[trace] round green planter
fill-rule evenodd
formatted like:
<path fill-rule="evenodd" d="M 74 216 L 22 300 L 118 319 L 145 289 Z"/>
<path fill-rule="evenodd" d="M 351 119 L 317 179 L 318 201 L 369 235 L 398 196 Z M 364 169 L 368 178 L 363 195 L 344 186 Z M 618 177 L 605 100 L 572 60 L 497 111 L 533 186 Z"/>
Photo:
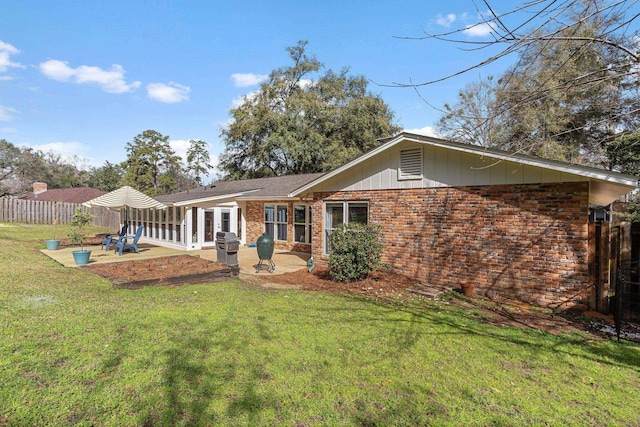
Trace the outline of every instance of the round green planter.
<path fill-rule="evenodd" d="M 76 265 L 85 265 L 89 263 L 89 260 L 91 252 L 90 250 L 75 250 L 77 251 L 72 251 L 72 252 Z"/>
<path fill-rule="evenodd" d="M 59 248 L 60 240 L 58 239 L 50 239 L 45 241 L 46 246 L 48 250 L 56 250 Z"/>

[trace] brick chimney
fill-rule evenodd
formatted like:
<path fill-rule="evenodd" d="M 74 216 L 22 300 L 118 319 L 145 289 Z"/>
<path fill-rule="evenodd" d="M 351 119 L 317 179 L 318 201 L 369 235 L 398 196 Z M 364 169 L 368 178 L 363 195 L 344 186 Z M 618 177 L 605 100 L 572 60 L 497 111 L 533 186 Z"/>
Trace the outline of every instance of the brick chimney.
<path fill-rule="evenodd" d="M 47 183 L 39 182 L 34 182 L 33 185 L 33 191 L 34 195 L 37 195 L 43 192 L 46 192 L 47 190 Z"/>

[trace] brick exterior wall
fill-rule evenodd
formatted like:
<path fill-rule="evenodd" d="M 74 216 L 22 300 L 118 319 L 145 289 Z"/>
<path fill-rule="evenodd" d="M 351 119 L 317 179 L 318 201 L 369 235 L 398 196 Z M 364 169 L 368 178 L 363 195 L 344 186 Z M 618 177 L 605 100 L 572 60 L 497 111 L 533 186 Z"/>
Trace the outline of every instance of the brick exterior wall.
<path fill-rule="evenodd" d="M 327 260 L 323 254 L 322 217 L 323 201 L 369 201 L 369 217 L 371 222 L 382 224 L 384 249 L 383 262 L 391 264 L 397 272 L 415 278 L 417 282 L 457 288 L 462 280 L 473 281 L 477 293 L 489 296 L 520 300 L 540 306 L 555 307 L 585 306 L 589 299 L 588 253 L 588 182 L 544 184 L 459 187 L 425 189 L 316 193 L 314 197 L 314 241 L 312 253 L 316 261 Z"/>
<path fill-rule="evenodd" d="M 255 243 L 259 237 L 263 235 L 265 230 L 264 217 L 264 206 L 267 202 L 259 202 L 247 201 L 245 214 L 246 226 L 246 240 L 247 244 Z M 287 242 L 275 240 L 274 245 L 276 249 L 298 252 L 311 252 L 311 245 L 294 242 L 293 215 L 293 208 L 294 202 L 268 202 L 269 204 L 286 205 L 288 206 Z M 302 204 L 300 201 L 294 204 Z"/>

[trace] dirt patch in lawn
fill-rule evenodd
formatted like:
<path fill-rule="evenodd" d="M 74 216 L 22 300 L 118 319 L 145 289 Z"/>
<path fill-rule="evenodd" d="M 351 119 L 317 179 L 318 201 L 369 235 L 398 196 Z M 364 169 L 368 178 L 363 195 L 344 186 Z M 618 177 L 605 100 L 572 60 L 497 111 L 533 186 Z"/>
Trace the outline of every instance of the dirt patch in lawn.
<path fill-rule="evenodd" d="M 94 236 L 89 236 L 83 240 L 83 245 L 88 246 L 99 245 L 103 242 L 105 234 L 97 234 Z M 69 238 L 60 238 L 60 247 L 80 246 L 78 242 L 74 242 Z"/>
<path fill-rule="evenodd" d="M 114 263 L 91 264 L 79 267 L 106 278 L 119 287 L 128 287 L 135 288 L 145 285 L 163 284 L 174 285 L 185 283 L 201 283 L 209 278 L 213 279 L 229 277 L 229 267 L 201 258 L 187 255 L 179 255 L 142 260 L 133 260 Z M 132 284 L 130 287 L 125 284 Z"/>
<path fill-rule="evenodd" d="M 553 333 L 584 331 L 595 332 L 594 336 L 603 336 L 601 325 L 613 325 L 612 316 L 604 316 L 594 312 L 559 313 L 512 301 L 499 302 L 482 297 L 464 298 L 454 290 L 435 298 L 445 298 L 448 302 L 476 312 L 478 316 L 488 323 L 500 326 L 511 326 L 541 330 Z M 279 288 L 292 288 L 310 291 L 320 291 L 356 295 L 382 301 L 392 301 L 400 303 L 405 299 L 425 298 L 425 293 L 415 293 L 415 289 L 425 289 L 417 285 L 415 279 L 395 273 L 382 271 L 373 273 L 364 280 L 348 283 L 339 283 L 331 280 L 327 269 L 318 268 L 310 273 L 305 269 L 290 273 L 250 275 L 243 276 L 243 281 L 254 285 Z M 151 285 L 169 285 L 185 283 L 202 283 L 228 278 L 229 274 L 217 275 L 228 267 L 200 258 L 187 255 L 180 255 L 146 260 L 135 260 L 106 264 L 92 264 L 80 267 L 110 280 L 115 284 L 135 283 L 132 288 Z M 198 281 L 185 279 L 199 277 Z"/>
<path fill-rule="evenodd" d="M 275 275 L 262 274 L 255 277 L 262 281 L 273 282 L 285 285 L 290 285 L 298 289 L 313 291 L 325 291 L 339 293 L 349 293 L 370 296 L 374 298 L 385 299 L 397 298 L 406 292 L 406 290 L 415 284 L 415 280 L 402 275 L 392 274 L 385 272 L 374 272 L 364 279 L 359 281 L 347 283 L 342 283 L 331 280 L 328 269 L 319 268 L 310 273 L 305 269 L 283 274 Z"/>

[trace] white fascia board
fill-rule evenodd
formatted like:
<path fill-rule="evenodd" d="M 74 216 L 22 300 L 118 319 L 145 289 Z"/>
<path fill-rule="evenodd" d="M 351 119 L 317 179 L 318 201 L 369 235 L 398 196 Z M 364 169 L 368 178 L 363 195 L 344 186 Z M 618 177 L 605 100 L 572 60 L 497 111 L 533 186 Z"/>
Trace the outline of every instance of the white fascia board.
<path fill-rule="evenodd" d="M 293 197 L 290 195 L 286 196 L 271 196 L 273 197 L 265 196 L 242 196 L 237 198 L 237 200 L 246 201 L 295 201 L 300 200 L 300 197 Z"/>
<path fill-rule="evenodd" d="M 225 199 L 237 198 L 243 195 L 248 193 L 246 192 L 241 192 L 239 193 L 233 193 L 196 199 L 192 199 L 184 201 L 174 203 L 173 206 L 185 206 L 204 203 L 214 201 Z"/>

